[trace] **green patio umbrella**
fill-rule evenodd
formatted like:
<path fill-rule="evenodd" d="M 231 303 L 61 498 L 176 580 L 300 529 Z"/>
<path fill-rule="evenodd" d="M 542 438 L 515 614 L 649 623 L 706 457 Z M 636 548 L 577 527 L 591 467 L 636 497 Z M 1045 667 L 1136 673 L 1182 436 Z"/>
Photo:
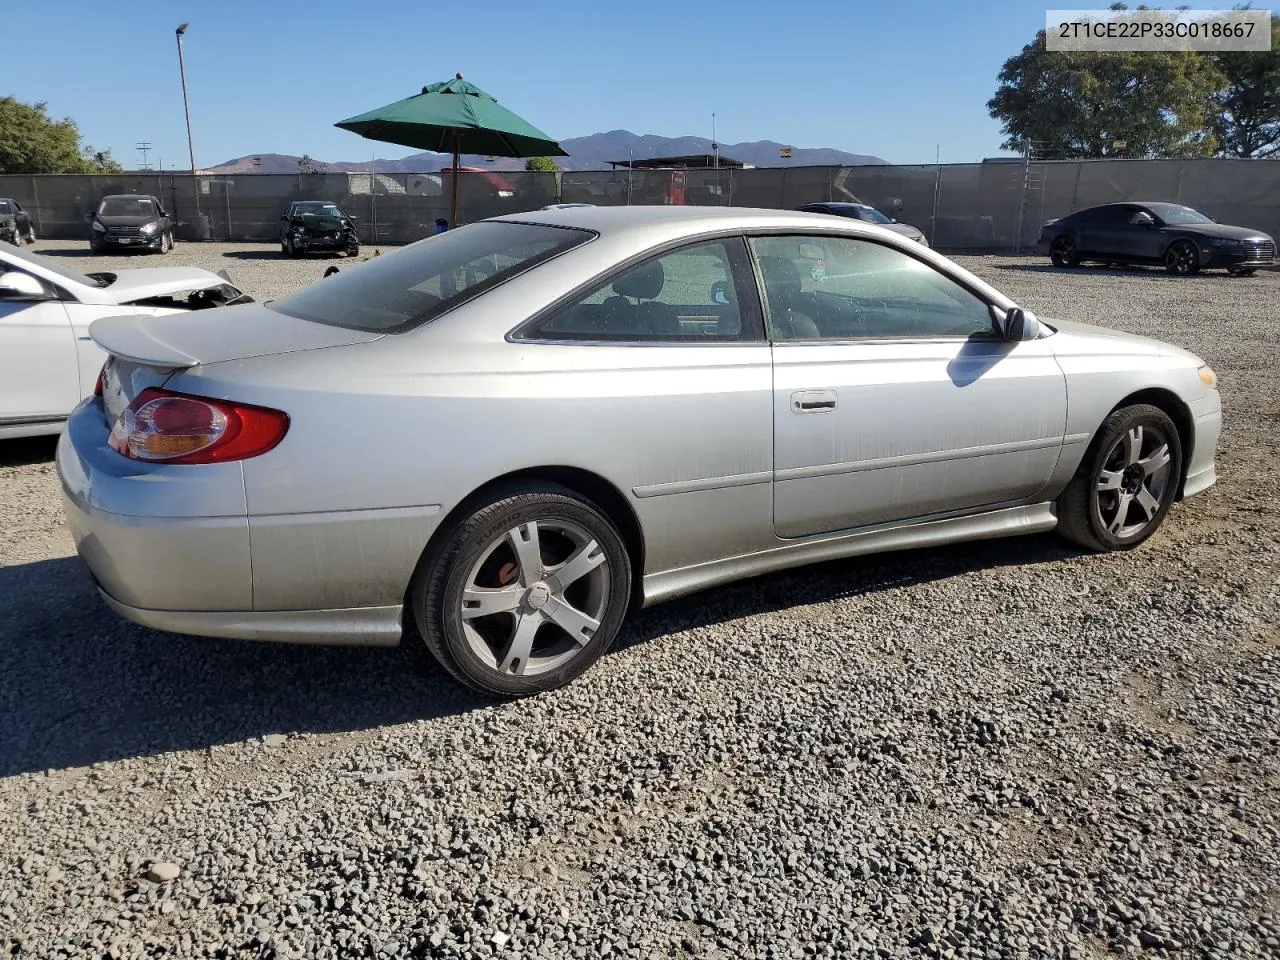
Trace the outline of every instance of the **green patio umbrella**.
<path fill-rule="evenodd" d="M 505 157 L 568 156 L 558 143 L 520 117 L 499 105 L 494 98 L 466 80 L 460 72 L 454 79 L 425 86 L 419 94 L 339 122 L 335 126 L 357 133 L 368 139 L 442 153 L 451 153 L 453 158 L 450 226 L 456 226 L 457 190 L 460 157 L 463 153 Z"/>

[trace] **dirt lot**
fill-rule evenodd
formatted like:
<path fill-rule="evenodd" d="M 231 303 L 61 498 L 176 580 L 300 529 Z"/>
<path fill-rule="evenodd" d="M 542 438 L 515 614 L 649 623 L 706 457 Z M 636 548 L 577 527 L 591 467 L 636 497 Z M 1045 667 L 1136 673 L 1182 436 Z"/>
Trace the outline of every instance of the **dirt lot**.
<path fill-rule="evenodd" d="M 1176 507 L 1156 539 L 1130 555 L 1089 556 L 1046 536 L 833 563 L 731 586 L 640 614 L 612 653 L 571 689 L 520 703 L 494 704 L 459 690 L 440 673 L 413 672 L 399 651 L 298 648 L 182 638 L 137 628 L 110 615 L 79 570 L 64 523 L 49 441 L 0 443 L 0 947 L 15 957 L 319 957 L 596 956 L 1100 958 L 1110 952 L 1184 957 L 1280 957 L 1280 371 L 1280 273 L 1176 279 L 1147 270 L 1054 270 L 1040 260 L 957 258 L 1037 312 L 1154 335 L 1198 352 L 1219 371 L 1226 418 L 1216 491 Z M 80 244 L 41 243 L 77 269 L 192 264 L 225 270 L 255 298 L 269 299 L 319 277 L 330 260 L 287 261 L 271 246 L 181 245 L 166 258 L 90 258 Z"/>

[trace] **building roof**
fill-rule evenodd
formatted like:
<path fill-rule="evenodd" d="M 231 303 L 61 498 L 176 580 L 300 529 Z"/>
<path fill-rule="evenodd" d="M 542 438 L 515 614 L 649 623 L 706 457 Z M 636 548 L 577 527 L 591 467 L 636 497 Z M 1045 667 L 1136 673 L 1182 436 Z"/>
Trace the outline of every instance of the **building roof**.
<path fill-rule="evenodd" d="M 694 155 L 649 158 L 638 160 L 610 161 L 611 166 L 615 168 L 620 167 L 636 169 L 697 169 L 718 167 L 731 168 L 742 168 L 746 166 L 743 162 L 721 155 L 717 158 L 714 154 L 698 154 Z"/>

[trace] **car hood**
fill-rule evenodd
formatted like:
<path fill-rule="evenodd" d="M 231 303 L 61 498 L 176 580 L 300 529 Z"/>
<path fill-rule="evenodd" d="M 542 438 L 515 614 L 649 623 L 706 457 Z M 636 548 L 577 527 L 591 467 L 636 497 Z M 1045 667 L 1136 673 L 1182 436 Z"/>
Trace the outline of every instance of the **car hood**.
<path fill-rule="evenodd" d="M 226 282 L 223 278 L 207 270 L 191 267 L 174 267 L 170 268 L 148 268 L 120 270 L 108 287 L 93 289 L 94 301 L 105 304 L 120 304 L 168 294 L 216 287 Z"/>
<path fill-rule="evenodd" d="M 894 232 L 912 239 L 916 239 L 923 236 L 922 231 L 911 225 L 900 223 L 894 223 L 890 224 L 881 224 L 883 228 Z"/>
<path fill-rule="evenodd" d="M 106 226 L 140 227 L 160 219 L 159 215 L 154 214 L 139 216 L 109 216 L 95 215 L 96 219 Z"/>
<path fill-rule="evenodd" d="M 1270 236 L 1263 231 L 1255 229 L 1221 224 L 1189 224 L 1185 225 L 1170 225 L 1164 229 L 1172 231 L 1187 233 L 1214 238 L 1237 239 L 1237 240 L 1254 239 L 1271 240 Z"/>
<path fill-rule="evenodd" d="M 166 369 L 178 369 L 233 360 L 362 343 L 379 339 L 385 334 L 354 330 L 302 320 L 270 309 L 259 302 L 210 310 L 154 316 L 128 315 L 101 318 L 90 325 L 89 334 L 98 345 L 113 355 L 138 364 Z"/>
<path fill-rule="evenodd" d="M 1204 363 L 1199 357 L 1183 349 L 1153 338 L 1093 325 L 1051 318 L 1041 318 L 1042 322 L 1058 331 L 1051 339 L 1055 353 L 1062 355 L 1078 355 L 1111 354 L 1181 357 L 1188 362 Z"/>

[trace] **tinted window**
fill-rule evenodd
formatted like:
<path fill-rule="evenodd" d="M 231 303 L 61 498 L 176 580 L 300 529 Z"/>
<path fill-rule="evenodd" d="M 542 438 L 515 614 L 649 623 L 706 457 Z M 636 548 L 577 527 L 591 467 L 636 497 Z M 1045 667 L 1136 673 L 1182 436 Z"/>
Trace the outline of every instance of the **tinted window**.
<path fill-rule="evenodd" d="M 741 339 L 744 330 L 741 292 L 736 289 L 732 265 L 735 253 L 744 257 L 741 240 L 701 242 L 649 259 L 603 282 L 566 307 L 521 334 L 527 338 L 585 340 L 674 341 L 691 340 L 720 341 Z"/>
<path fill-rule="evenodd" d="M 756 238 L 751 243 L 764 289 L 770 335 L 774 340 L 962 337 L 993 334 L 989 304 L 931 266 L 888 246 L 853 238 L 788 236 Z"/>
<path fill-rule="evenodd" d="M 1206 224 L 1215 223 L 1212 219 L 1193 209 L 1185 206 L 1174 204 L 1152 204 L 1151 209 L 1153 213 L 1166 223 L 1171 225 L 1194 224 Z"/>
<path fill-rule="evenodd" d="M 389 333 L 399 332 L 422 324 L 522 272 L 592 238 L 592 233 L 580 230 L 488 220 L 437 235 L 319 281 L 269 305 L 275 310 L 299 318 L 346 328 Z"/>

